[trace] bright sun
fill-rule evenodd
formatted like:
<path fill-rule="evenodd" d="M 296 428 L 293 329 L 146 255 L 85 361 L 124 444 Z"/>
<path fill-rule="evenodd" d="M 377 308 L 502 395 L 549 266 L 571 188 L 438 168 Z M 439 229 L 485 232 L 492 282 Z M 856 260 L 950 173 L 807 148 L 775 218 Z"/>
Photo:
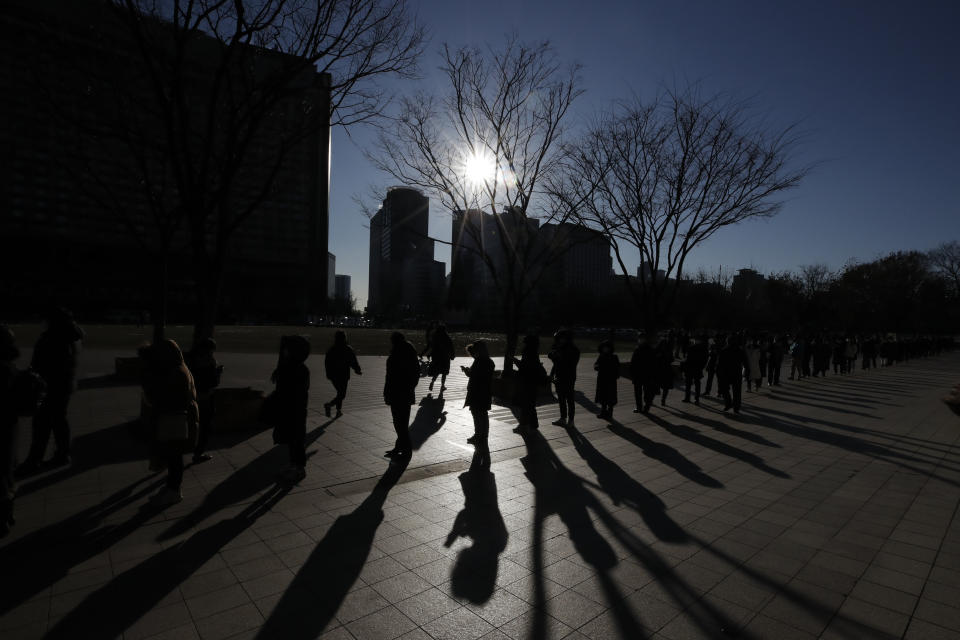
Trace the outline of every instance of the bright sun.
<path fill-rule="evenodd" d="M 473 153 L 467 157 L 464 167 L 464 175 L 469 182 L 476 186 L 480 186 L 495 178 L 496 170 L 496 165 L 489 157 L 479 153 Z"/>

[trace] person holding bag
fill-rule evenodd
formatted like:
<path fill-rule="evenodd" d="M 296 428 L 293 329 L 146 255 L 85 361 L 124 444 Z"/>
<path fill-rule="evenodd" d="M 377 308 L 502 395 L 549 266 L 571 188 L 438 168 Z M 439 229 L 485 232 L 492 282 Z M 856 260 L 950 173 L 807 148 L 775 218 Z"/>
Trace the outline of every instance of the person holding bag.
<path fill-rule="evenodd" d="M 181 487 L 184 467 L 183 454 L 192 451 L 196 445 L 199 419 L 196 390 L 193 378 L 184 361 L 183 354 L 175 341 L 168 339 L 153 345 L 144 351 L 146 362 L 143 383 L 144 399 L 148 408 L 153 437 L 153 457 L 152 468 L 166 466 L 168 473 L 166 487 L 149 499 L 155 506 L 165 507 L 182 501 Z"/>

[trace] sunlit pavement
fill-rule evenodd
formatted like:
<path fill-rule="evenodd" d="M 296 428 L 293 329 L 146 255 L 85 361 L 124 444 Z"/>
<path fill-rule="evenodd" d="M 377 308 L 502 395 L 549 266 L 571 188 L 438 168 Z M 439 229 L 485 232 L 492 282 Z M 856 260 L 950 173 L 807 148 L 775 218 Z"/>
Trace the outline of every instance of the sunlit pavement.
<path fill-rule="evenodd" d="M 491 411 L 491 468 L 470 470 L 472 422 L 463 405 L 466 381 L 456 361 L 442 398 L 421 380 L 411 428 L 415 449 L 408 467 L 392 466 L 381 455 L 395 440 L 388 412 L 381 399 L 385 358 L 361 357 L 364 376 L 352 378 L 342 418 L 326 419 L 321 405 L 333 395 L 319 357 L 313 357 L 307 479 L 291 489 L 273 482 L 286 461 L 286 449 L 273 446 L 269 431 L 215 434 L 212 461 L 186 469 L 183 502 L 160 513 L 145 506 L 163 476 L 148 473 L 144 447 L 126 423 L 137 413 L 139 388 L 90 383 L 76 393 L 70 411 L 75 437 L 74 465 L 22 481 L 14 533 L 0 545 L 2 581 L 0 637 L 14 638 L 328 638 L 334 639 L 612 638 L 960 638 L 960 447 L 960 420 L 938 400 L 960 379 L 960 354 L 843 376 L 811 379 L 745 394 L 742 416 L 724 415 L 715 399 L 684 405 L 678 388 L 647 416 L 633 413 L 632 389 L 623 380 L 612 424 L 594 417 L 592 355 L 581 361 L 576 426 L 570 430 L 549 425 L 559 415 L 555 404 L 540 406 L 541 431 L 524 437 L 511 431 L 517 422 L 507 408 Z M 223 353 L 224 386 L 266 388 L 275 357 Z M 113 353 L 86 351 L 80 378 L 95 380 L 111 370 Z M 21 420 L 21 446 L 27 448 L 29 425 Z"/>

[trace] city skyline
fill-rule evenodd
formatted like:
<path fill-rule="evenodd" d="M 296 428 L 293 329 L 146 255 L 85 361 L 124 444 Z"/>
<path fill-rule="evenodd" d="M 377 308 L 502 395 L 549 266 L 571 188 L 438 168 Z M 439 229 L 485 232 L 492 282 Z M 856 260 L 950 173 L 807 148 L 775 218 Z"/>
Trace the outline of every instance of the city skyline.
<path fill-rule="evenodd" d="M 518 30 L 525 41 L 551 40 L 561 60 L 581 63 L 585 95 L 575 104 L 574 125 L 585 123 L 592 112 L 632 93 L 644 98 L 665 84 L 698 83 L 706 93 L 725 91 L 746 101 L 773 124 L 797 123 L 804 137 L 801 161 L 819 164 L 800 187 L 789 195 L 782 213 L 770 221 L 751 222 L 724 230 L 694 254 L 688 275 L 701 267 L 731 271 L 749 266 L 766 273 L 823 261 L 835 270 L 851 259 L 870 260 L 894 250 L 925 250 L 960 235 L 956 204 L 960 191 L 951 177 L 960 174 L 960 161 L 952 151 L 960 142 L 960 132 L 952 115 L 958 107 L 957 71 L 951 63 L 960 53 L 948 30 L 959 10 L 944 3 L 928 3 L 917 9 L 890 3 L 872 4 L 868 13 L 846 5 L 823 10 L 738 2 L 722 9 L 703 2 L 678 5 L 607 3 L 608 10 L 587 14 L 572 2 L 545 3 L 487 3 L 482 7 L 459 2 L 441 3 L 423 0 L 414 4 L 433 35 L 422 65 L 423 80 L 392 87 L 398 95 L 418 89 L 440 93 L 435 54 L 441 44 L 496 46 L 506 33 Z M 353 198 L 375 186 L 384 190 L 395 183 L 378 174 L 363 157 L 361 149 L 373 144 L 372 130 L 333 130 L 330 247 L 338 256 L 338 272 L 350 274 L 359 306 L 364 307 L 367 287 L 366 247 L 369 229 Z M 450 237 L 450 216 L 433 200 L 429 235 L 439 239 Z M 450 266 L 449 247 L 438 243 L 436 259 Z M 602 32 L 602 42 L 588 36 Z"/>

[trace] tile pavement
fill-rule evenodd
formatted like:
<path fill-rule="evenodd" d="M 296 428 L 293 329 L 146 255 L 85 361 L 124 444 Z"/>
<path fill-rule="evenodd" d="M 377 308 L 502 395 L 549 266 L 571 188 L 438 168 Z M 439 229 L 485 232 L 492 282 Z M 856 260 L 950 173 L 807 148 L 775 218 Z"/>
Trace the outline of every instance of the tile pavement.
<path fill-rule="evenodd" d="M 422 382 L 412 428 L 417 448 L 407 469 L 389 465 L 380 455 L 394 440 L 388 412 L 380 402 L 384 358 L 362 357 L 364 376 L 352 380 L 343 418 L 325 419 L 321 405 L 332 393 L 314 356 L 307 479 L 291 489 L 273 483 L 286 458 L 265 433 L 217 434 L 213 461 L 186 469 L 184 502 L 161 513 L 144 508 L 145 499 L 163 480 L 147 472 L 143 448 L 125 424 L 137 405 L 136 387 L 88 387 L 77 392 L 70 410 L 77 443 L 75 464 L 22 482 L 16 531 L 0 547 L 4 584 L 0 601 L 0 637 L 15 638 L 314 638 L 366 640 L 686 638 L 960 638 L 960 422 L 937 400 L 960 376 L 960 355 L 946 355 L 885 369 L 797 382 L 746 394 L 743 416 L 724 415 L 713 398 L 697 406 L 680 403 L 680 390 L 648 416 L 632 414 L 632 391 L 624 381 L 612 424 L 592 415 L 592 356 L 583 357 L 576 429 L 549 426 L 558 413 L 553 405 L 541 406 L 541 432 L 525 437 L 512 433 L 513 413 L 499 406 L 491 412 L 491 471 L 470 471 L 470 416 L 462 407 L 465 383 L 456 363 L 442 400 Z M 265 387 L 273 359 L 257 355 L 223 354 L 226 386 Z M 113 353 L 86 351 L 81 375 L 94 378 L 107 372 Z"/>

